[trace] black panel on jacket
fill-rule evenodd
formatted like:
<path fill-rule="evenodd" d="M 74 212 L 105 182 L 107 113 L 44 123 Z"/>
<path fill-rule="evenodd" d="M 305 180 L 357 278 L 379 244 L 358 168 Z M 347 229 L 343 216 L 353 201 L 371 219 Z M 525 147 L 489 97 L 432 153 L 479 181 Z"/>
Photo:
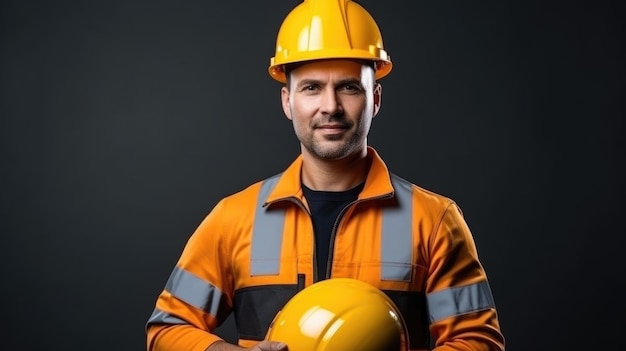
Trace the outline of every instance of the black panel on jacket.
<path fill-rule="evenodd" d="M 430 348 L 431 340 L 429 329 L 429 325 L 428 312 L 424 293 L 420 292 L 404 291 L 397 291 L 383 290 L 391 299 L 396 305 L 405 320 L 409 334 L 410 347 L 413 349 Z"/>
<path fill-rule="evenodd" d="M 274 317 L 286 303 L 290 299 L 300 290 L 298 284 L 273 285 L 257 286 L 240 289 L 235 292 L 234 298 L 236 307 L 234 311 L 236 323 L 240 338 L 259 341 L 263 340 Z"/>

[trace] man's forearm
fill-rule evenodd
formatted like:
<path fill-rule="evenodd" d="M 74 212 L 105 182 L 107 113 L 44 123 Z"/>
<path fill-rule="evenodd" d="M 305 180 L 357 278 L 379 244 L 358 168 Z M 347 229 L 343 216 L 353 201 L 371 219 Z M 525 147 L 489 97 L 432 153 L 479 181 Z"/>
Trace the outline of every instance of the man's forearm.
<path fill-rule="evenodd" d="M 240 351 L 245 350 L 245 349 L 235 345 L 229 343 L 224 341 L 217 341 L 213 343 L 205 350 L 208 351 Z"/>
<path fill-rule="evenodd" d="M 245 350 L 252 351 L 288 351 L 287 347 L 284 343 L 273 341 L 264 340 L 260 342 L 251 348 L 250 349 L 242 348 L 224 341 L 217 341 L 210 345 L 205 351 L 241 351 Z"/>

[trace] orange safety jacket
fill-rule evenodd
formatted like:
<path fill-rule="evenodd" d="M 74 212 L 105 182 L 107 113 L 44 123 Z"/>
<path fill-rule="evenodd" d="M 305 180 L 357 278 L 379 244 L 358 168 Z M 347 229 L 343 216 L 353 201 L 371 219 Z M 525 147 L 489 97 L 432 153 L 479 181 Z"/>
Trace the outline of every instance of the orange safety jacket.
<path fill-rule="evenodd" d="M 378 287 L 390 296 L 401 311 L 407 325 L 411 350 L 427 349 L 435 345 L 435 350 L 504 350 L 504 341 L 486 274 L 480 262 L 472 235 L 458 206 L 450 199 L 421 188 L 391 173 L 373 148 L 367 147 L 371 164 L 364 187 L 357 199 L 342 211 L 331 235 L 327 278 L 346 277 L 359 279 Z M 282 306 L 301 289 L 312 284 L 316 275 L 313 225 L 301 186 L 302 157 L 300 156 L 282 173 L 255 184 L 221 200 L 202 222 L 190 238 L 157 301 L 156 306 L 146 325 L 148 351 L 169 351 L 174 350 L 203 351 L 221 338 L 212 332 L 233 312 L 241 346 L 250 347 L 264 338 L 272 319 Z"/>

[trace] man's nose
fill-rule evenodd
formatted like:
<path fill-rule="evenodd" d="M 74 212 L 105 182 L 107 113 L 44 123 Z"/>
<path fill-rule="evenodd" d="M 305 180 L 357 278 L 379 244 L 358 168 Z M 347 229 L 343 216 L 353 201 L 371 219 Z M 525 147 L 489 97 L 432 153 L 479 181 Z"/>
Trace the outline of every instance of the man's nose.
<path fill-rule="evenodd" d="M 343 108 L 341 104 L 341 101 L 338 96 L 337 92 L 333 89 L 325 89 L 322 94 L 321 100 L 320 104 L 321 104 L 320 108 L 321 112 L 327 115 L 335 115 L 343 112 Z"/>

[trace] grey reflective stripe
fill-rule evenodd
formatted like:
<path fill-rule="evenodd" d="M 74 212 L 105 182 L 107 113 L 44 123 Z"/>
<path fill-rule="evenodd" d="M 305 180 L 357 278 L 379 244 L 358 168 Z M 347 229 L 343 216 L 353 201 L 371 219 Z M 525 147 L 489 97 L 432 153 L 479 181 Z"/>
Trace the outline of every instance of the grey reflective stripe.
<path fill-rule="evenodd" d="M 269 194 L 279 180 L 280 174 L 267 179 L 262 183 L 259 195 L 257 201 L 257 206 L 254 220 L 251 247 L 251 256 L 250 273 L 252 276 L 259 275 L 275 275 L 279 274 L 281 247 L 284 225 L 284 210 L 279 210 L 271 211 L 263 206 Z"/>
<path fill-rule="evenodd" d="M 491 290 L 487 281 L 483 281 L 474 284 L 458 287 L 449 288 L 444 290 L 433 293 L 427 295 L 427 301 L 430 318 L 431 323 L 440 320 L 451 317 L 496 307 L 493 299 Z"/>
<path fill-rule="evenodd" d="M 153 312 L 148 321 L 146 325 L 157 324 L 188 324 L 187 322 L 179 318 L 165 312 L 157 308 Z"/>
<path fill-rule="evenodd" d="M 220 301 L 222 297 L 222 292 L 213 285 L 182 269 L 178 267 L 175 267 L 166 284 L 165 289 L 177 298 L 216 317 L 219 307 Z"/>
<path fill-rule="evenodd" d="M 387 207 L 383 209 L 382 219 L 381 256 L 381 280 L 406 281 L 411 281 L 412 263 L 413 236 L 412 229 L 412 185 L 407 181 L 396 176 L 392 175 L 392 182 L 398 203 L 398 207 Z"/>

